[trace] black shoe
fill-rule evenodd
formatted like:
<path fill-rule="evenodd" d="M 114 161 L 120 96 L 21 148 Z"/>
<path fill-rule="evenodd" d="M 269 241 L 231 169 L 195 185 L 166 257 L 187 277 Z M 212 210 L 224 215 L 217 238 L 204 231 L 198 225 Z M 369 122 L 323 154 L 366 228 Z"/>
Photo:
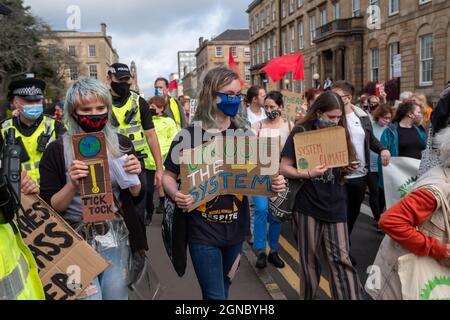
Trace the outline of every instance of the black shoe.
<path fill-rule="evenodd" d="M 159 205 L 158 206 L 155 211 L 155 214 L 163 214 L 164 212 L 164 203 L 160 201 Z"/>
<path fill-rule="evenodd" d="M 268 260 L 271 263 L 277 268 L 283 268 L 285 267 L 285 263 L 281 259 L 279 256 L 278 252 L 274 251 L 276 252 L 273 252 L 269 253 Z"/>
<path fill-rule="evenodd" d="M 263 269 L 267 267 L 267 255 L 263 252 L 259 254 L 256 263 L 256 268 L 261 269 Z"/>

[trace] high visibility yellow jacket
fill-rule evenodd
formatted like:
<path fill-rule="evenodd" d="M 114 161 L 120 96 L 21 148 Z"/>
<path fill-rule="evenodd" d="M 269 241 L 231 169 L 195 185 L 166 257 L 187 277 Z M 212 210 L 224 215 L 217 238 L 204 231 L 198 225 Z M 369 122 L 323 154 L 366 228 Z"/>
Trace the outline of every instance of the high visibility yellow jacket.
<path fill-rule="evenodd" d="M 174 138 L 178 132 L 177 126 L 175 122 L 172 118 L 166 116 L 160 115 L 153 116 L 153 121 L 155 129 L 156 135 L 158 139 L 160 145 L 162 160 L 163 163 L 166 158 L 170 148 L 172 142 Z M 156 171 L 156 164 L 154 158 L 150 153 L 151 170 Z"/>
<path fill-rule="evenodd" d="M 25 245 L 16 225 L 12 222 L 10 223 L 0 224 L 0 300 L 45 300 L 45 296 L 38 273 L 38 269 L 35 261 L 29 248 Z"/>

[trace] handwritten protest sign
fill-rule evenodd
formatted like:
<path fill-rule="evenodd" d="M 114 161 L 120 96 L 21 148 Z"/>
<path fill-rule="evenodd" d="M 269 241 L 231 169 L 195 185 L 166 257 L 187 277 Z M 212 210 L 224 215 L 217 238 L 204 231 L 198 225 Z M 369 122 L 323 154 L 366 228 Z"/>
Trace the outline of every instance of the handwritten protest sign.
<path fill-rule="evenodd" d="M 198 106 L 198 101 L 195 99 L 191 99 L 190 102 L 189 119 L 189 123 L 192 123 L 194 117 Z"/>
<path fill-rule="evenodd" d="M 107 156 L 105 136 L 101 131 L 97 133 L 77 135 L 73 135 L 73 146 L 76 159 L 85 162 L 89 167 L 89 174 L 86 178 L 82 179 L 80 189 L 83 212 L 83 220 L 86 222 L 93 222 L 114 219 L 114 202 L 109 171 L 109 165 Z"/>
<path fill-rule="evenodd" d="M 36 195 L 30 196 L 22 195 L 21 202 L 25 212 L 19 211 L 17 222 L 24 241 L 30 249 L 36 261 L 47 300 L 74 300 L 89 286 L 90 282 L 110 265 L 97 253 L 48 205 Z"/>
<path fill-rule="evenodd" d="M 349 159 L 345 129 L 338 125 L 337 127 L 319 130 L 310 131 L 302 133 L 296 134 L 294 138 L 297 166 L 298 172 L 306 172 L 313 169 L 318 166 L 323 165 L 329 168 L 346 167 L 349 163 Z"/>
<path fill-rule="evenodd" d="M 219 196 L 228 194 L 247 195 L 257 195 L 273 197 L 275 195 L 271 190 L 271 179 L 277 176 L 279 171 L 279 140 L 274 138 L 260 138 L 248 137 L 217 137 L 212 141 L 194 149 L 184 150 L 181 156 L 181 192 L 194 196 L 194 201 L 188 211 L 191 211 Z"/>
<path fill-rule="evenodd" d="M 298 112 L 307 112 L 301 107 L 304 103 L 304 98 L 302 94 L 294 93 L 289 91 L 283 90 L 281 92 L 283 96 L 284 100 L 284 104 L 285 110 L 286 120 L 293 122 L 295 122 L 295 118 Z"/>

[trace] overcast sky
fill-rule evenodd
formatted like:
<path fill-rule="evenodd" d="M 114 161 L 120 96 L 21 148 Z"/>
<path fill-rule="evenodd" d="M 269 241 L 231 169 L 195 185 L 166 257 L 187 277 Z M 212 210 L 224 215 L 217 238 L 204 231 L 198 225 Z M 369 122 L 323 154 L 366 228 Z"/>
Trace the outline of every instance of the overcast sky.
<path fill-rule="evenodd" d="M 81 11 L 81 31 L 100 31 L 100 22 L 105 22 L 108 26 L 108 33 L 113 39 L 113 45 L 117 50 L 120 57 L 120 61 L 129 65 L 132 60 L 136 62 L 138 70 L 139 85 L 146 97 L 153 94 L 153 80 L 159 76 L 169 77 L 169 73 L 178 72 L 177 52 L 184 50 L 195 50 L 198 45 L 198 38 L 203 36 L 208 39 L 221 33 L 227 29 L 240 29 L 248 28 L 248 16 L 245 11 L 252 0 L 122 0 L 54 0 L 50 1 L 38 0 L 24 0 L 25 4 L 32 8 L 32 13 L 47 22 L 55 30 L 67 30 L 67 21 L 70 15 L 66 12 L 71 5 L 77 5 Z"/>

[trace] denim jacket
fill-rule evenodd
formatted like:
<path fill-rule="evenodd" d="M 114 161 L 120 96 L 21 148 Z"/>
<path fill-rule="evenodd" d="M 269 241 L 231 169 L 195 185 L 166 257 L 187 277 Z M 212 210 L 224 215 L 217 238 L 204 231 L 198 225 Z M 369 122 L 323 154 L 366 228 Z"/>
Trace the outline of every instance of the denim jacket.
<path fill-rule="evenodd" d="M 386 128 L 381 137 L 381 142 L 390 152 L 392 157 L 399 157 L 398 129 L 399 125 L 398 123 L 392 123 Z M 423 150 L 424 148 L 425 150 L 427 137 L 426 133 L 417 126 L 414 126 L 419 136 Z M 379 184 L 380 188 L 384 189 L 384 184 L 382 172 L 382 166 L 381 159 L 382 158 L 378 157 L 379 179 Z"/>

